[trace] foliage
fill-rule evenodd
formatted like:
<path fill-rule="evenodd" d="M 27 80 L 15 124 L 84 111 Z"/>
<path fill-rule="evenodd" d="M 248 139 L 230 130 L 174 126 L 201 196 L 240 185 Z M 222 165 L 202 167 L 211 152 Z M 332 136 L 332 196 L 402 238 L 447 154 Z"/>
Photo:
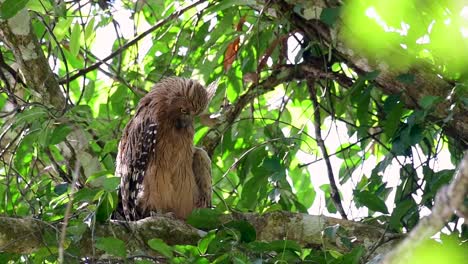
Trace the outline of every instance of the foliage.
<path fill-rule="evenodd" d="M 310 263 L 358 263 L 364 252 L 350 242 L 350 250 L 346 253 L 300 245 L 290 240 L 266 242 L 256 240 L 255 229 L 247 222 L 239 221 L 221 225 L 217 217 L 228 212 L 266 212 L 280 210 L 305 213 L 337 214 L 337 209 L 324 160 L 332 160 L 333 173 L 339 186 L 345 211 L 349 218 L 364 218 L 365 222 L 383 223 L 389 231 L 402 233 L 412 229 L 426 210 L 431 208 L 436 191 L 450 180 L 461 157 L 461 148 L 443 130 L 450 117 L 449 112 L 446 120 L 434 120 L 431 116 L 433 109 L 446 99 L 433 95 L 424 97 L 418 103 L 420 107 L 410 109 L 398 93 L 385 94 L 378 87 L 379 70 L 364 73 L 356 69 L 320 39 L 308 39 L 294 28 L 294 24 L 259 7 L 255 1 L 203 1 L 173 17 L 165 19 L 185 3 L 161 0 L 147 1 L 50 1 L 42 0 L 6 1 L 0 5 L 0 18 L 9 19 L 26 7 L 32 19 L 32 27 L 70 106 L 64 111 L 40 102 L 32 86 L 10 86 L 7 76 L 1 77 L 0 112 L 0 214 L 18 217 L 32 217 L 49 222 L 63 221 L 68 203 L 73 203 L 65 245 L 79 241 L 84 231 L 83 226 L 108 221 L 117 203 L 118 178 L 113 176 L 118 140 L 138 101 L 153 84 L 165 76 L 174 75 L 197 79 L 206 84 L 219 79 L 217 94 L 210 106 L 209 112 L 224 114 L 225 109 L 241 106 L 239 115 L 226 123 L 212 156 L 213 166 L 214 209 L 194 212 L 188 222 L 209 231 L 196 245 L 168 245 L 157 237 L 147 241 L 150 247 L 175 263 L 287 263 L 304 261 Z M 461 98 L 457 104 L 466 104 L 466 90 L 461 64 L 431 50 L 419 50 L 417 46 L 410 46 L 411 53 L 404 55 L 407 60 L 420 59 L 421 52 L 433 59 L 435 70 L 457 82 L 453 92 Z M 0 259 L 23 260 L 34 262 L 57 261 L 57 248 L 45 249 L 23 256 L 0 253 Z M 110 237 L 98 237 L 95 248 L 117 257 L 127 257 L 123 241 Z M 332 77 L 315 78 L 311 87 L 304 75 L 292 76 L 281 67 L 299 69 L 303 65 L 312 65 Z M 321 12 L 319 22 L 334 28 L 345 9 L 330 7 Z M 17 57 L 8 46 L 1 45 L 1 68 L 14 64 Z M 457 229 L 461 219 L 454 218 L 447 232 L 466 240 L 468 236 L 466 228 Z M 206 136 L 210 129 L 197 122 L 195 143 L 201 145 L 209 141 Z M 395 76 L 395 82 L 415 83 L 415 76 L 409 71 Z M 100 35 L 114 29 L 111 45 L 107 48 Z M 322 152 L 315 129 L 320 127 L 328 154 Z M 149 34 L 144 45 L 131 40 L 146 30 Z M 453 164 L 438 164 L 438 157 L 449 153 Z M 306 17 L 308 8 L 298 4 L 292 12 Z M 81 143 L 88 152 L 73 153 L 73 149 Z M 375 46 L 379 47 L 379 38 L 368 37 Z M 76 249 L 67 248 L 68 255 L 77 255 Z M 328 135 L 339 135 L 337 140 L 328 139 Z M 74 176 L 79 177 L 76 186 L 72 186 Z M 424 17 L 437 16 L 429 10 Z M 268 79 L 285 80 L 270 84 Z M 312 103 L 312 96 L 317 100 L 319 108 Z M 78 187 L 76 194 L 70 196 L 73 189 Z M 320 211 L 310 209 L 314 204 Z"/>

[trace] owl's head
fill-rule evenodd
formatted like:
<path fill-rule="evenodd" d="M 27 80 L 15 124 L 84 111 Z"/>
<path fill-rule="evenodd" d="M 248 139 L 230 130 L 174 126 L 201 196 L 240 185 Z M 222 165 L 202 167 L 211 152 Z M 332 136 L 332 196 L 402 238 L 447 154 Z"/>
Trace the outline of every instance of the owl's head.
<path fill-rule="evenodd" d="M 156 84 L 151 92 L 158 99 L 159 103 L 158 108 L 164 112 L 167 118 L 171 119 L 177 128 L 184 128 L 192 125 L 193 119 L 196 116 L 202 113 L 207 107 L 215 93 L 216 88 L 216 84 L 211 85 L 205 89 L 200 83 L 195 80 L 175 77 L 170 77 L 162 80 Z"/>

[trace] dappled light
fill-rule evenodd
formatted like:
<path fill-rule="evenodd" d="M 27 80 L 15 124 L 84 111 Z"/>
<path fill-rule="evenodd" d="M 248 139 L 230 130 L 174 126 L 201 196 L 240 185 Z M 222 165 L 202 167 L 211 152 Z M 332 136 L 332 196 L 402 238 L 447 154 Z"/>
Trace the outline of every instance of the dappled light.
<path fill-rule="evenodd" d="M 343 19 L 342 23 L 346 25 L 340 32 L 345 40 L 352 48 L 363 52 L 372 60 L 388 62 L 390 67 L 394 67 L 401 72 L 407 71 L 412 67 L 418 67 L 419 62 L 430 63 L 436 71 L 451 79 L 464 80 L 466 76 L 466 69 L 468 58 L 468 7 L 461 2 L 449 1 L 445 4 L 439 1 L 433 2 L 409 1 L 404 0 L 396 1 L 361 1 L 357 0 L 348 2 L 343 8 Z"/>
<path fill-rule="evenodd" d="M 388 264 L 419 263 L 465 263 L 467 248 L 468 137 L 468 6 L 464 1 L 368 0 L 332 1 L 285 0 L 259 1 L 209 0 L 187 1 L 159 0 L 94 0 L 90 1 L 0 0 L 0 263 L 375 263 Z"/>

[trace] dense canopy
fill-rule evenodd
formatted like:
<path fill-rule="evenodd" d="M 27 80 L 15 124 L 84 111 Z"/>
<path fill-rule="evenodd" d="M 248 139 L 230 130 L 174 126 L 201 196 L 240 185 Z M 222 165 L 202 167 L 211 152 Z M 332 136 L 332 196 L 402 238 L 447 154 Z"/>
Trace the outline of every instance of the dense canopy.
<path fill-rule="evenodd" d="M 415 259 L 422 260 L 461 262 L 467 249 L 466 206 L 468 178 L 468 157 L 463 164 L 463 152 L 468 146 L 468 6 L 459 1 L 312 1 L 302 0 L 244 1 L 94 0 L 88 1 L 4 0 L 0 5 L 0 260 L 41 263 L 95 261 L 99 258 L 114 261 L 125 259 L 142 263 L 159 261 L 205 263 L 296 263 L 365 263 L 388 252 L 410 231 L 418 232 L 417 239 L 437 236 L 415 251 Z M 193 78 L 206 85 L 216 83 L 218 88 L 208 110 L 196 123 L 195 143 L 211 155 L 213 180 L 213 208 L 194 212 L 186 224 L 164 216 L 127 224 L 109 220 L 117 203 L 117 190 L 120 179 L 114 175 L 118 141 L 138 102 L 158 81 L 167 76 Z M 419 245 L 410 235 L 408 244 Z M 431 218 L 422 219 L 435 207 Z"/>

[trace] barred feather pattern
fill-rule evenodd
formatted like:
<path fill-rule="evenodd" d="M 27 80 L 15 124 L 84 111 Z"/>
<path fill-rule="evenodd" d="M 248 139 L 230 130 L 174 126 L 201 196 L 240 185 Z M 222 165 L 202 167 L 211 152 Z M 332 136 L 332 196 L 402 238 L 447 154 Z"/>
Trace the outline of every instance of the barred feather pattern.
<path fill-rule="evenodd" d="M 127 153 L 126 157 L 118 157 L 117 175 L 121 177 L 121 185 L 124 188 L 120 188 L 123 213 L 127 221 L 134 220 L 140 218 L 140 212 L 137 211 L 137 206 L 136 202 L 138 193 L 142 190 L 142 183 L 149 163 L 151 158 L 155 158 L 155 148 L 157 136 L 157 124 L 148 120 L 143 120 L 138 124 L 133 124 L 133 126 L 127 126 L 129 131 L 125 131 L 119 147 L 119 154 Z M 142 119 L 137 115 L 131 122 L 137 122 Z M 137 149 L 132 149 L 132 146 L 137 146 Z"/>

